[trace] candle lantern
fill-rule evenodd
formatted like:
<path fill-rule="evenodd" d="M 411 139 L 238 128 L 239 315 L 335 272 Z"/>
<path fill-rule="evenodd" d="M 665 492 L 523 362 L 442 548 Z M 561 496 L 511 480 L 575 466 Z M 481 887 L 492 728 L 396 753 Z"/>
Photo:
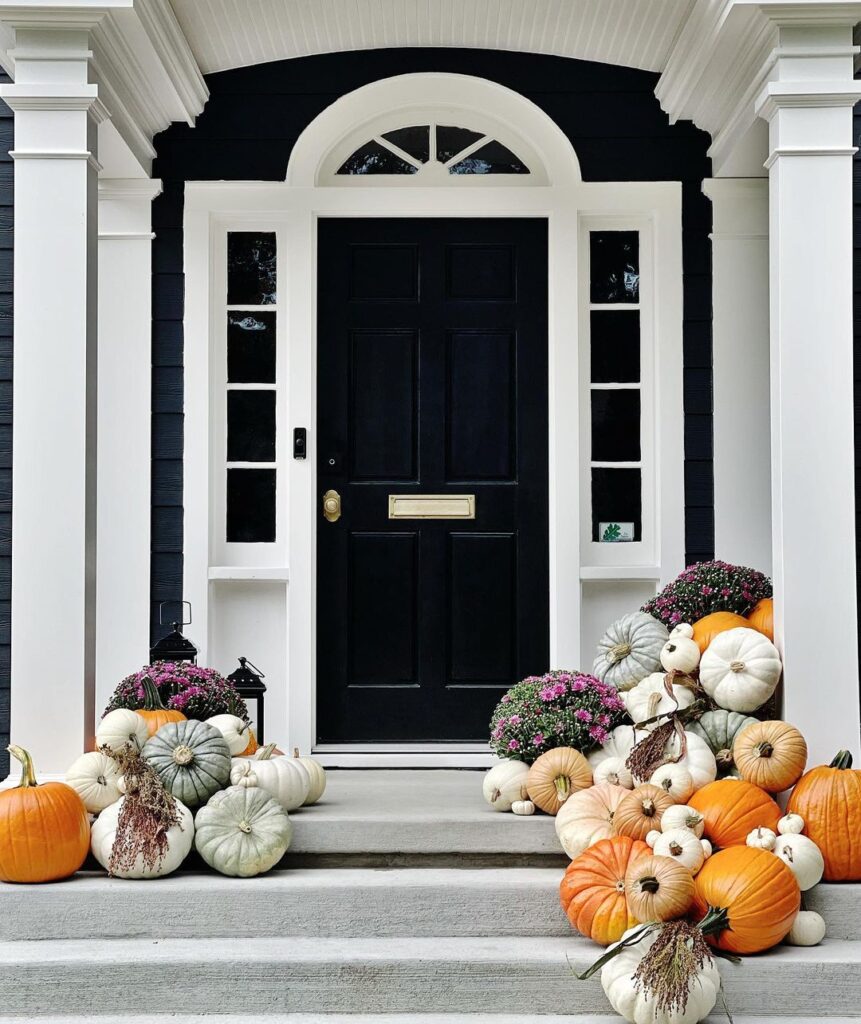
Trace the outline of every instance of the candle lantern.
<path fill-rule="evenodd" d="M 257 739 L 261 746 L 264 742 L 264 695 L 267 689 L 263 681 L 265 675 L 245 657 L 238 657 L 240 667 L 227 677 L 238 693 L 246 702 L 250 700 L 255 701 L 255 712 L 251 719 L 255 722 Z"/>
<path fill-rule="evenodd" d="M 187 662 L 196 663 L 198 648 L 194 643 L 183 635 L 181 627 L 191 623 L 191 606 L 189 602 L 182 602 L 183 607 L 188 606 L 189 616 L 188 620 L 176 621 L 171 622 L 171 631 L 157 641 L 150 651 L 150 664 L 157 661 L 174 662 Z M 165 604 L 173 604 L 177 602 L 162 602 L 159 607 L 159 624 L 164 626 L 163 611 Z"/>

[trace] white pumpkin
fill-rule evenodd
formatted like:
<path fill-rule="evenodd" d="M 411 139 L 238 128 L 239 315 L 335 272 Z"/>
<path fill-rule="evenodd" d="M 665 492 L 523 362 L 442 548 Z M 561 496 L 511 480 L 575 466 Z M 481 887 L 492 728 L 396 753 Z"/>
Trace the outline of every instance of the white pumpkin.
<path fill-rule="evenodd" d="M 659 834 L 652 848 L 655 854 L 668 857 L 683 865 L 692 875 L 696 875 L 702 866 L 706 858 L 705 851 L 699 838 L 690 830 L 686 828 L 677 828 L 669 831 L 664 831 Z"/>
<path fill-rule="evenodd" d="M 691 625 L 686 623 L 680 623 L 671 632 L 669 638 L 662 649 L 660 658 L 663 668 L 668 672 L 676 671 L 686 675 L 694 671 L 699 664 L 701 653 L 698 645 L 693 639 L 693 629 Z"/>
<path fill-rule="evenodd" d="M 625 762 L 637 741 L 644 738 L 647 734 L 644 729 L 637 731 L 634 727 L 627 725 L 621 725 L 613 729 L 608 738 L 602 746 L 592 751 L 587 755 L 587 759 L 592 767 L 594 773 L 602 762 L 609 758 L 617 759 Z"/>
<path fill-rule="evenodd" d="M 685 828 L 693 832 L 698 838 L 702 838 L 705 825 L 705 819 L 701 813 L 689 805 L 678 804 L 667 809 L 661 817 L 661 831 L 669 831 L 680 828 Z"/>
<path fill-rule="evenodd" d="M 770 851 L 774 850 L 777 838 L 775 832 L 771 829 L 763 827 L 758 827 L 750 832 L 746 838 L 746 845 L 749 847 Z"/>
<path fill-rule="evenodd" d="M 647 833 L 645 840 L 647 844 L 650 848 L 654 849 L 655 844 L 662 834 L 659 830 L 652 830 Z"/>
<path fill-rule="evenodd" d="M 145 866 L 140 853 L 131 869 L 116 872 L 116 877 L 127 879 L 143 879 L 166 876 L 176 870 L 182 863 L 192 847 L 195 830 L 192 812 L 180 801 L 176 799 L 176 806 L 180 819 L 180 824 L 171 827 L 166 834 L 167 849 L 161 862 L 152 869 Z M 101 866 L 108 870 L 120 812 L 127 797 L 123 797 L 103 810 L 93 823 L 91 830 L 91 852 Z"/>
<path fill-rule="evenodd" d="M 704 853 L 705 858 L 708 859 L 713 853 L 713 847 L 709 840 L 704 838 L 700 840 Z"/>
<path fill-rule="evenodd" d="M 824 870 L 824 860 L 818 846 L 806 836 L 798 834 L 787 834 L 777 837 L 773 850 L 774 854 L 782 859 L 793 872 L 801 891 L 807 891 L 821 880 Z"/>
<path fill-rule="evenodd" d="M 669 794 L 677 804 L 684 804 L 693 794 L 695 790 L 693 778 L 687 767 L 679 763 L 668 762 L 655 770 L 649 780 L 651 784 L 659 787 Z"/>
<path fill-rule="evenodd" d="M 788 944 L 798 946 L 813 946 L 819 944 L 826 935 L 826 924 L 822 916 L 815 911 L 800 910 L 797 914 L 791 929 L 784 941 Z"/>
<path fill-rule="evenodd" d="M 535 812 L 535 804 L 530 800 L 517 800 L 512 803 L 511 809 L 514 814 L 520 816 L 532 816 Z"/>
<path fill-rule="evenodd" d="M 775 692 L 782 670 L 780 657 L 776 648 L 764 635 L 753 629 L 739 627 L 717 634 L 703 655 L 700 664 L 700 682 L 704 690 L 720 707 L 731 711 L 750 712 L 760 708 Z"/>
<path fill-rule="evenodd" d="M 227 743 L 231 756 L 235 757 L 247 749 L 251 738 L 251 729 L 249 724 L 239 717 L 229 714 L 219 714 L 206 720 L 207 724 L 211 725 L 219 731 Z"/>
<path fill-rule="evenodd" d="M 206 805 L 198 811 L 196 820 L 195 847 L 208 865 L 222 874 L 233 877 L 252 877 L 268 870 L 280 861 L 290 844 L 292 836 L 292 824 L 283 806 L 261 789 L 232 786 L 214 794 Z"/>
<path fill-rule="evenodd" d="M 304 802 L 303 806 L 313 805 L 321 799 L 326 789 L 326 774 L 322 765 L 310 756 L 301 756 L 298 748 L 294 748 L 293 756 L 305 769 L 309 776 L 310 782 L 309 792 Z"/>
<path fill-rule="evenodd" d="M 667 675 L 663 672 L 656 672 L 644 678 L 625 694 L 625 703 L 628 713 L 635 725 L 648 721 L 659 715 L 665 715 L 688 707 L 695 701 L 695 696 L 691 688 L 677 683 L 671 683 L 672 697 L 667 689 Z M 650 730 L 660 723 L 654 723 L 643 728 Z"/>
<path fill-rule="evenodd" d="M 526 779 L 529 771 L 529 766 L 519 760 L 507 760 L 491 768 L 484 776 L 482 790 L 485 801 L 495 810 L 503 812 L 510 811 L 514 801 L 527 799 Z"/>
<path fill-rule="evenodd" d="M 613 1009 L 631 1024 L 695 1024 L 707 1017 L 716 1003 L 721 981 L 719 971 L 713 959 L 709 959 L 698 971 L 690 986 L 685 1010 L 661 1011 L 656 1007 L 654 997 L 649 993 L 644 992 L 635 982 L 634 975 L 640 962 L 656 939 L 656 934 L 649 934 L 639 942 L 624 950 L 606 964 L 601 970 L 601 984 Z M 622 939 L 627 937 L 641 926 L 626 931 Z"/>
<path fill-rule="evenodd" d="M 295 810 L 304 805 L 310 786 L 310 779 L 304 766 L 295 758 L 282 755 L 271 757 L 271 747 L 265 747 L 258 751 L 258 756 L 232 759 L 230 777 L 230 786 L 248 788 L 260 788 L 277 800 L 288 811 Z"/>
<path fill-rule="evenodd" d="M 674 763 L 687 769 L 692 777 L 694 789 L 699 790 L 710 782 L 714 781 L 717 773 L 717 767 L 714 755 L 705 740 L 693 733 L 686 731 L 685 736 L 686 754 Z M 674 732 L 670 737 L 665 748 L 665 756 L 668 760 L 677 757 L 681 751 L 681 742 L 678 734 Z"/>
<path fill-rule="evenodd" d="M 666 626 L 649 614 L 638 611 L 624 616 L 611 625 L 600 641 L 592 672 L 596 677 L 622 691 L 628 690 L 648 675 L 660 669 L 660 652 L 669 636 Z"/>
<path fill-rule="evenodd" d="M 572 860 L 595 843 L 614 835 L 612 822 L 616 806 L 628 791 L 607 783 L 602 783 L 571 794 L 555 816 L 554 823 L 557 836 L 564 851 Z"/>
<path fill-rule="evenodd" d="M 140 751 L 149 737 L 148 729 L 144 718 L 131 709 L 119 708 L 108 712 L 100 722 L 96 730 L 96 748 L 106 746 L 115 751 L 120 750 L 123 746 L 129 745 Z"/>
<path fill-rule="evenodd" d="M 778 833 L 785 835 L 802 833 L 804 828 L 804 820 L 799 814 L 789 812 L 778 821 L 777 828 Z"/>
<path fill-rule="evenodd" d="M 593 784 L 608 783 L 628 789 L 634 789 L 633 777 L 622 758 L 614 757 L 608 757 L 601 761 L 593 771 Z"/>
<path fill-rule="evenodd" d="M 67 770 L 65 774 L 65 782 L 79 794 L 87 810 L 92 813 L 97 813 L 120 799 L 121 793 L 118 784 L 121 777 L 118 765 L 112 758 L 99 751 L 92 751 L 79 756 Z"/>

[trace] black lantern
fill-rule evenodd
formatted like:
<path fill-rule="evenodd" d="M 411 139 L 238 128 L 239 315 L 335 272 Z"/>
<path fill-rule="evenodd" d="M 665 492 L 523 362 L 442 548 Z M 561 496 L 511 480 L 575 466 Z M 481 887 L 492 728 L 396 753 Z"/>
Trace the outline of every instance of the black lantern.
<path fill-rule="evenodd" d="M 191 606 L 189 602 L 182 602 L 183 606 L 188 605 L 189 611 L 189 619 L 181 622 L 171 621 L 171 632 L 162 637 L 150 650 L 150 663 L 158 661 L 195 663 L 198 653 L 198 649 L 194 643 L 183 635 L 181 631 L 182 626 L 191 623 Z M 174 602 L 162 602 L 159 607 L 159 620 L 160 626 L 164 624 L 162 613 L 165 604 Z"/>
<path fill-rule="evenodd" d="M 256 704 L 256 712 L 253 719 L 256 725 L 256 734 L 258 742 L 262 745 L 264 741 L 264 695 L 267 689 L 263 682 L 264 674 L 244 657 L 238 657 L 240 667 L 227 677 L 243 700 L 254 700 Z"/>

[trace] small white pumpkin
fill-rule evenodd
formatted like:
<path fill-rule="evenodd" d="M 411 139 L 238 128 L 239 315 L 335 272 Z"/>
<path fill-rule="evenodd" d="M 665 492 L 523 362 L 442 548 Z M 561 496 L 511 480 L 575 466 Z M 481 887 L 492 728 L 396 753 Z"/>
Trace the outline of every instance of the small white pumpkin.
<path fill-rule="evenodd" d="M 138 750 L 142 749 L 149 736 L 146 720 L 135 711 L 125 708 L 119 708 L 108 712 L 100 722 L 96 730 L 96 749 L 106 746 L 115 751 L 120 750 L 124 745 L 129 745 Z"/>
<path fill-rule="evenodd" d="M 485 774 L 483 781 L 483 795 L 486 802 L 495 810 L 503 812 L 511 811 L 513 802 L 527 799 L 526 779 L 530 768 L 523 762 L 512 759 L 496 765 Z"/>
<path fill-rule="evenodd" d="M 777 837 L 773 830 L 765 827 L 758 827 L 750 832 L 746 839 L 746 846 L 754 848 L 769 851 L 774 851 Z"/>
<path fill-rule="evenodd" d="M 655 770 L 649 780 L 650 783 L 662 789 L 670 795 L 677 804 L 684 804 L 693 794 L 695 790 L 693 778 L 689 770 L 683 764 L 668 762 Z"/>
<path fill-rule="evenodd" d="M 703 655 L 700 664 L 700 682 L 704 690 L 721 708 L 739 712 L 751 712 L 761 707 L 775 692 L 782 670 L 780 656 L 775 646 L 762 633 L 745 627 L 737 627 L 716 635 Z"/>
<path fill-rule="evenodd" d="M 283 806 L 260 788 L 231 787 L 218 792 L 197 813 L 195 839 L 195 847 L 208 865 L 222 874 L 234 877 L 252 877 L 268 870 L 280 861 L 290 844 L 292 836 L 292 824 Z"/>
<path fill-rule="evenodd" d="M 668 640 L 662 649 L 660 657 L 662 666 L 668 672 L 675 671 L 688 675 L 696 669 L 700 661 L 701 653 L 698 645 L 693 639 L 693 627 L 686 623 L 681 623 L 672 630 Z"/>
<path fill-rule="evenodd" d="M 662 833 L 657 830 L 652 830 L 647 833 L 645 840 L 647 844 L 650 848 L 654 849 L 657 840 L 661 837 Z"/>
<path fill-rule="evenodd" d="M 207 724 L 216 728 L 221 734 L 227 743 L 231 756 L 234 757 L 240 754 L 248 748 L 251 735 L 250 724 L 237 716 L 229 714 L 218 714 L 206 720 Z"/>
<path fill-rule="evenodd" d="M 822 916 L 815 911 L 800 910 L 797 914 L 789 933 L 784 941 L 788 944 L 798 946 L 814 946 L 820 943 L 826 934 L 826 924 Z"/>
<path fill-rule="evenodd" d="M 708 859 L 713 853 L 713 847 L 709 840 L 702 838 L 700 842 L 703 849 L 705 859 Z"/>
<path fill-rule="evenodd" d="M 628 690 L 642 679 L 660 668 L 660 652 L 668 637 L 667 626 L 649 614 L 639 611 L 624 616 L 611 625 L 600 641 L 592 672 L 597 678 L 621 691 Z"/>
<path fill-rule="evenodd" d="M 628 713 L 635 725 L 648 721 L 659 715 L 665 715 L 688 707 L 696 700 L 692 688 L 676 683 L 670 683 L 671 697 L 667 687 L 667 675 L 663 672 L 656 672 L 644 678 L 626 693 L 625 702 Z M 651 731 L 659 722 L 651 725 L 641 727 Z"/>
<path fill-rule="evenodd" d="M 634 789 L 633 777 L 622 758 L 614 757 L 608 757 L 600 762 L 593 771 L 593 784 L 597 785 L 605 782 L 628 789 Z"/>
<path fill-rule="evenodd" d="M 781 835 L 796 834 L 802 833 L 804 828 L 804 820 L 800 815 L 790 812 L 784 816 L 778 821 L 777 830 Z"/>
<path fill-rule="evenodd" d="M 691 774 L 695 791 L 700 789 L 716 779 L 717 769 L 715 757 L 706 741 L 694 733 L 688 731 L 684 733 L 686 754 L 674 763 L 687 769 Z M 679 756 L 681 752 L 681 741 L 679 735 L 673 731 L 665 747 L 665 756 L 668 761 Z"/>
<path fill-rule="evenodd" d="M 535 812 L 535 804 L 530 800 L 517 800 L 512 803 L 511 810 L 515 815 L 524 816 L 532 816 Z"/>
<path fill-rule="evenodd" d="M 653 847 L 654 854 L 668 857 L 683 865 L 692 875 L 696 875 L 702 866 L 706 858 L 705 852 L 700 840 L 691 830 L 684 828 L 679 828 L 660 833 Z"/>
<path fill-rule="evenodd" d="M 798 834 L 788 834 L 777 837 L 773 851 L 775 855 L 781 858 L 793 872 L 801 892 L 811 889 L 821 880 L 824 870 L 824 860 L 818 846 L 808 837 Z"/>
<path fill-rule="evenodd" d="M 302 806 L 307 806 L 315 804 L 319 801 L 325 792 L 327 779 L 323 766 L 313 758 L 307 755 L 301 756 L 298 748 L 293 749 L 293 758 L 299 762 L 309 775 L 310 783 L 309 793 Z"/>
<path fill-rule="evenodd" d="M 693 832 L 698 838 L 702 838 L 705 825 L 704 816 L 694 808 L 688 805 L 678 804 L 667 809 L 661 817 L 661 831 L 669 831 L 679 828 L 685 828 Z"/>
<path fill-rule="evenodd" d="M 180 824 L 171 827 L 166 833 L 167 849 L 161 862 L 152 869 L 145 867 L 141 853 L 131 868 L 117 872 L 116 877 L 127 879 L 147 879 L 169 875 L 178 868 L 191 850 L 195 832 L 194 818 L 190 809 L 177 798 L 176 806 L 180 819 Z M 123 796 L 103 810 L 92 824 L 91 833 L 91 850 L 95 858 L 104 869 L 108 870 L 115 839 L 120 812 L 127 797 Z"/>
<path fill-rule="evenodd" d="M 112 758 L 99 751 L 92 751 L 83 754 L 66 770 L 65 777 L 66 784 L 77 792 L 83 801 L 88 812 L 97 813 L 120 799 L 121 793 L 118 784 L 121 777 L 118 765 Z"/>
<path fill-rule="evenodd" d="M 269 745 L 260 749 L 254 757 L 234 758 L 231 763 L 230 786 L 246 788 L 260 788 L 277 800 L 288 811 L 293 811 L 303 806 L 309 791 L 310 779 L 304 766 L 295 758 L 282 755 L 272 756 L 274 745 Z"/>

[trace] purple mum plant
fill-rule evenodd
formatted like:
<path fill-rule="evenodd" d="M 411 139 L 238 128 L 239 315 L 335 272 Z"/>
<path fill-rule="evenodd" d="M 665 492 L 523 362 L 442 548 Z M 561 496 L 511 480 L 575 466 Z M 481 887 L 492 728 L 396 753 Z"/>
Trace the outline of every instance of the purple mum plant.
<path fill-rule="evenodd" d="M 244 701 L 230 682 L 215 670 L 185 662 L 156 662 L 127 677 L 117 686 L 104 713 L 118 708 L 139 709 L 144 705 L 144 680 L 148 678 L 156 687 L 166 707 L 180 711 L 188 718 L 202 721 L 218 714 L 232 714 L 248 722 L 248 712 Z"/>
<path fill-rule="evenodd" d="M 589 675 L 566 671 L 553 671 L 544 675 L 530 677 L 515 685 L 503 696 L 492 716 L 490 746 L 499 757 L 516 759 L 531 763 L 547 750 L 564 746 L 573 747 L 584 752 L 602 744 L 614 727 L 626 720 L 624 705 L 616 689 Z"/>
<path fill-rule="evenodd" d="M 772 596 L 772 584 L 769 578 L 757 570 L 716 560 L 690 565 L 654 598 L 643 606 L 642 610 L 657 618 L 670 628 L 682 622 L 693 623 L 705 616 L 717 611 L 728 611 L 745 616 L 759 600 Z"/>

